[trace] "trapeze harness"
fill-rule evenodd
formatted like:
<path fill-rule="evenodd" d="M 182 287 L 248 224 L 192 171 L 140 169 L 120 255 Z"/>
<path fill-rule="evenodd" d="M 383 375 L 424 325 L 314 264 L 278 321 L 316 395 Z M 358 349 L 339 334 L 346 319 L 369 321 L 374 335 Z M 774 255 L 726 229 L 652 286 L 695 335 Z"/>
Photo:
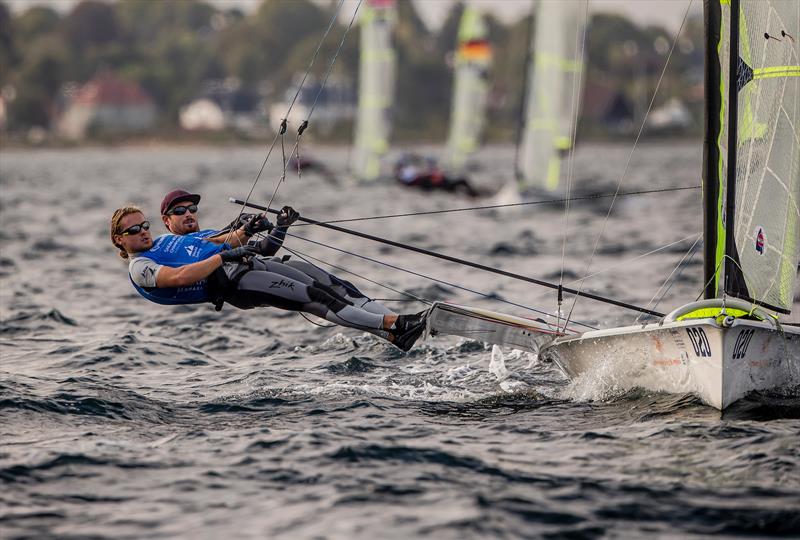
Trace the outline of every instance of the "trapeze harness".
<path fill-rule="evenodd" d="M 382 329 L 384 313 L 393 313 L 377 302 L 371 302 L 351 284 L 328 274 L 306 263 L 285 264 L 280 258 L 264 259 L 255 256 L 249 264 L 226 263 L 207 278 L 186 287 L 166 288 L 139 286 L 131 277 L 131 281 L 139 294 L 152 302 L 169 305 L 212 302 L 219 311 L 225 301 L 242 310 L 262 306 L 271 306 L 294 311 L 306 311 L 340 325 L 366 329 Z M 201 261 L 230 248 L 228 244 L 215 244 L 204 239 L 219 233 L 213 229 L 185 235 L 166 234 L 157 238 L 151 249 L 136 256 L 149 259 L 158 265 L 177 267 Z M 303 270 L 316 274 L 314 278 Z"/>

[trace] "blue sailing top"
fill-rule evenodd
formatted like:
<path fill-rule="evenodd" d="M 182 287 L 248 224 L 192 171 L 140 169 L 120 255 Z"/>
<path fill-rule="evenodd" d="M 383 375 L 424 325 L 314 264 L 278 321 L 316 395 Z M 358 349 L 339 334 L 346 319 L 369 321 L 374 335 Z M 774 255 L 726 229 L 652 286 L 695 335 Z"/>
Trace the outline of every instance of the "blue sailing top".
<path fill-rule="evenodd" d="M 186 235 L 167 234 L 157 237 L 149 250 L 137 254 L 131 261 L 129 268 L 129 276 L 138 293 L 152 302 L 169 305 L 201 303 L 209 301 L 207 278 L 193 284 L 183 287 L 160 288 L 155 286 L 155 277 L 159 266 L 178 267 L 204 260 L 231 247 L 227 244 L 215 244 L 204 239 L 217 234 L 216 230 L 204 230 Z M 156 265 L 148 264 L 140 259 L 148 259 Z M 152 286 L 143 286 L 139 283 L 152 284 Z"/>

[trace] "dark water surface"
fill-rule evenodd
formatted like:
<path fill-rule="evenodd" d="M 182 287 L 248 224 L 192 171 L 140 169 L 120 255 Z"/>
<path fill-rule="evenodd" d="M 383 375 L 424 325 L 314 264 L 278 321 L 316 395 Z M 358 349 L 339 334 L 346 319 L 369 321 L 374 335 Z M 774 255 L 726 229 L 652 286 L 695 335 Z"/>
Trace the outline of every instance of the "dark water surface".
<path fill-rule="evenodd" d="M 570 384 L 556 368 L 530 355 L 454 338 L 429 339 L 405 354 L 366 333 L 314 326 L 296 314 L 267 309 L 216 313 L 210 306 L 162 307 L 138 298 L 108 238 L 108 220 L 113 209 L 130 200 L 144 207 L 156 223 L 158 203 L 166 190 L 181 187 L 202 192 L 201 225 L 214 228 L 230 221 L 239 210 L 225 201 L 230 196 L 245 197 L 265 152 L 259 148 L 129 149 L 58 151 L 2 151 L 0 165 L 0 537 L 195 538 L 682 538 L 800 536 L 800 399 L 797 394 L 752 396 L 722 416 L 690 396 L 620 391 L 602 377 Z M 555 282 L 561 273 L 563 232 L 568 232 L 563 265 L 566 283 L 584 275 L 596 234 L 606 227 L 589 273 L 606 270 L 585 283 L 590 290 L 647 305 L 701 232 L 700 191 L 691 190 L 618 199 L 605 227 L 608 199 L 576 201 L 565 225 L 562 206 L 550 205 L 347 223 L 348 227 Z M 362 276 L 346 275 L 374 297 L 400 299 L 400 295 L 363 278 L 430 299 L 445 299 L 530 316 L 530 312 L 501 303 L 500 297 L 552 312 L 556 306 L 553 292 L 313 227 L 296 227 L 297 234 L 448 282 L 438 283 L 292 237 L 286 245 Z M 319 220 L 470 206 L 472 201 L 440 194 L 425 195 L 393 186 L 333 185 L 311 174 L 287 179 L 276 198 Z M 622 191 L 699 185 L 701 147 L 688 145 L 644 146 L 637 150 Z M 582 194 L 613 192 L 628 156 L 629 146 L 583 146 L 575 158 L 576 189 Z M 702 256 L 695 254 L 656 307 L 664 312 L 695 298 L 702 287 Z M 496 187 L 511 176 L 512 148 L 490 148 L 481 153 L 477 182 Z M 636 314 L 588 301 L 577 304 L 575 319 L 597 326 L 632 323 Z M 264 202 L 275 187 L 278 163 L 272 163 L 255 189 L 255 200 Z M 321 148 L 313 153 L 343 173 L 346 151 Z M 399 312 L 419 311 L 421 303 L 391 302 Z M 491 297 L 455 288 L 456 283 Z"/>

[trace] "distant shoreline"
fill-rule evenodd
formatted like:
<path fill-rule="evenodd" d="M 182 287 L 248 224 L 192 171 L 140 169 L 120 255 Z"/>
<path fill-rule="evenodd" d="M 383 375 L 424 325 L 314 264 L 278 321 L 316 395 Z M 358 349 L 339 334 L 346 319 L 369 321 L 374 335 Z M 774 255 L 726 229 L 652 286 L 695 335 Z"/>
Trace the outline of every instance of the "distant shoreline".
<path fill-rule="evenodd" d="M 260 139 L 233 137 L 191 137 L 183 138 L 161 137 L 130 137 L 107 139 L 91 139 L 80 141 L 72 141 L 60 139 L 47 139 L 37 143 L 27 141 L 20 137 L 0 136 L 0 152 L 11 150 L 67 150 L 157 147 L 170 148 L 235 147 L 239 148 L 260 147 L 271 144 L 272 137 Z M 673 145 L 693 142 L 702 143 L 702 136 L 693 134 L 664 135 L 644 134 L 638 145 L 658 144 L 663 145 Z M 578 144 L 632 144 L 636 137 L 630 136 L 608 137 L 587 137 L 578 138 Z M 394 143 L 394 149 L 405 149 L 422 146 L 445 146 L 446 140 L 399 140 Z M 307 147 L 324 148 L 348 148 L 352 143 L 322 140 L 316 141 L 307 138 L 302 144 Z M 488 147 L 499 146 L 514 146 L 514 141 L 489 141 L 484 146 Z M 293 136 L 290 140 L 294 142 Z"/>

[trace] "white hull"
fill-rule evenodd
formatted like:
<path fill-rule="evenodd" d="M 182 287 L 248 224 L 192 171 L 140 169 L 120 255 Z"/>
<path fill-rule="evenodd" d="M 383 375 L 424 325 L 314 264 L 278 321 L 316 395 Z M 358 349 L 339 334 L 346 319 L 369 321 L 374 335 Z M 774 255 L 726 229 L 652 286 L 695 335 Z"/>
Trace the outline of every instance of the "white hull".
<path fill-rule="evenodd" d="M 728 328 L 718 325 L 714 319 L 691 320 L 587 332 L 578 337 L 560 338 L 541 350 L 543 357 L 552 359 L 572 379 L 583 376 L 609 378 L 605 382 L 621 390 L 636 388 L 675 393 L 695 393 L 707 404 L 722 410 L 751 391 L 772 389 L 800 384 L 800 328 L 784 326 L 779 332 L 768 323 L 738 319 Z"/>

